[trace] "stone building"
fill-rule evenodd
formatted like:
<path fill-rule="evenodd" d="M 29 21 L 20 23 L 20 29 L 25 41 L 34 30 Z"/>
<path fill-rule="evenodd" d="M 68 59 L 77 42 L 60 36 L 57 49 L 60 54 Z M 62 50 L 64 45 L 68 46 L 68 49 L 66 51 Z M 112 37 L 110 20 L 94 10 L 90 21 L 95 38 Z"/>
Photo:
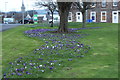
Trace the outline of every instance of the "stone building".
<path fill-rule="evenodd" d="M 94 2 L 94 5 L 91 5 L 95 8 L 87 10 L 86 12 L 87 14 L 86 13 L 86 18 L 87 20 L 90 19 L 94 22 L 101 22 L 114 23 L 118 23 L 120 20 L 120 1 L 118 2 L 115 1 L 117 0 L 113 0 L 113 2 L 107 2 L 104 0 L 102 1 L 104 2 Z M 75 6 L 72 6 L 70 11 L 69 14 L 68 21 L 71 22 L 82 22 L 82 13 L 81 12 L 77 10 Z"/>

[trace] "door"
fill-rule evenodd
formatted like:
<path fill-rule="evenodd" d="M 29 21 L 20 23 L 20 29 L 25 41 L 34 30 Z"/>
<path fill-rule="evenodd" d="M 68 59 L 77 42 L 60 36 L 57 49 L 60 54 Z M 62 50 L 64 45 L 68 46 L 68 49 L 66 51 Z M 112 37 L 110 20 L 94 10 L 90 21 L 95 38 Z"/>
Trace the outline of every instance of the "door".
<path fill-rule="evenodd" d="M 68 18 L 68 22 L 72 22 L 72 12 L 69 12 Z"/>
<path fill-rule="evenodd" d="M 118 11 L 113 11 L 112 14 L 112 23 L 118 23 Z"/>
<path fill-rule="evenodd" d="M 76 12 L 76 22 L 82 22 L 82 13 L 80 12 Z"/>
<path fill-rule="evenodd" d="M 93 22 L 96 22 L 96 12 L 91 12 L 91 20 L 93 20 Z"/>

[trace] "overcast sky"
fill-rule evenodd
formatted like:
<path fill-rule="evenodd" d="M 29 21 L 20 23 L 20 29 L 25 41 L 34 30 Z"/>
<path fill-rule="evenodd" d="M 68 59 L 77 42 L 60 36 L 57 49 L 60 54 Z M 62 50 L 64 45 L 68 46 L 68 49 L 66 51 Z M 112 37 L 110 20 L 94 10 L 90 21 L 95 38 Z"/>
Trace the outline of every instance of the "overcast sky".
<path fill-rule="evenodd" d="M 22 6 L 22 0 L 0 0 L 0 11 L 2 11 L 2 12 L 9 12 L 9 11 L 21 11 L 21 6 Z M 35 7 L 35 3 L 36 1 L 49 1 L 49 0 L 24 0 L 24 3 L 26 10 L 33 10 L 33 7 L 34 9 L 39 9 Z M 61 0 L 61 1 L 65 1 L 65 0 Z M 74 1 L 74 0 L 70 0 L 70 1 Z M 107 0 L 107 1 L 111 1 L 111 0 Z M 6 4 L 6 8 L 5 8 L 5 4 Z M 98 2 L 101 0 L 98 0 Z M 55 2 L 56 0 L 54 0 Z M 120 0 L 117 1 L 120 1 Z M 68 0 L 69 1 L 69 0 Z M 88 0 L 89 1 L 89 0 Z M 6 3 L 7 2 L 7 3 Z"/>
<path fill-rule="evenodd" d="M 8 11 L 6 12 L 11 11 L 21 11 L 22 1 L 23 0 L 0 0 L 0 11 L 3 11 L 5 12 Z M 26 10 L 33 10 L 34 7 L 35 9 L 34 4 L 36 0 L 24 0 L 24 3 Z M 5 9 L 5 4 L 6 4 L 6 8 Z M 7 2 L 8 3 L 6 3 L 6 2 Z"/>

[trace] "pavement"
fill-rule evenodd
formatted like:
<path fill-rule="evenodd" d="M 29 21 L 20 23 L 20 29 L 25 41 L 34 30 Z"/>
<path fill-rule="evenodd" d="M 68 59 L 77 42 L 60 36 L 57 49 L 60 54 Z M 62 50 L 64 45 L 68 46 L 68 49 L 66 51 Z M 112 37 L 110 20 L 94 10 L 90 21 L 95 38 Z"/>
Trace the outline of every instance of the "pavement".
<path fill-rule="evenodd" d="M 0 24 L 0 32 L 13 28 L 19 26 L 24 24 Z"/>

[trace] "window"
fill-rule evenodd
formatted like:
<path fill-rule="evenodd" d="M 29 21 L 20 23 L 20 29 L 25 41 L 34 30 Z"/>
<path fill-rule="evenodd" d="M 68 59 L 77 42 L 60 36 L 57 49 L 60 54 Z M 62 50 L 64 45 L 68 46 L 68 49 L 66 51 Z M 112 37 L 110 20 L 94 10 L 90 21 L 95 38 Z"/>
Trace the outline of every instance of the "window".
<path fill-rule="evenodd" d="M 80 13 L 77 14 L 80 15 Z"/>
<path fill-rule="evenodd" d="M 118 13 L 113 13 L 116 15 Z"/>
<path fill-rule="evenodd" d="M 118 0 L 113 0 L 113 6 L 117 6 L 118 4 Z"/>
<path fill-rule="evenodd" d="M 68 19 L 68 21 L 72 22 L 72 12 L 69 12 Z"/>
<path fill-rule="evenodd" d="M 68 20 L 71 20 L 71 17 L 68 17 Z"/>
<path fill-rule="evenodd" d="M 94 2 L 92 2 L 92 7 L 95 7 L 96 5 L 96 3 Z"/>
<path fill-rule="evenodd" d="M 94 21 L 92 22 L 96 22 L 96 12 L 91 12 L 91 19 Z"/>
<path fill-rule="evenodd" d="M 81 12 L 76 12 L 76 22 L 82 22 L 82 20 L 83 16 Z"/>
<path fill-rule="evenodd" d="M 102 7 L 106 7 L 106 0 L 102 0 Z"/>
<path fill-rule="evenodd" d="M 106 11 L 102 11 L 101 14 L 101 22 L 106 22 Z"/>
<path fill-rule="evenodd" d="M 78 21 L 80 18 L 80 16 L 78 16 Z"/>
<path fill-rule="evenodd" d="M 58 17 L 55 17 L 54 20 L 58 20 Z"/>

